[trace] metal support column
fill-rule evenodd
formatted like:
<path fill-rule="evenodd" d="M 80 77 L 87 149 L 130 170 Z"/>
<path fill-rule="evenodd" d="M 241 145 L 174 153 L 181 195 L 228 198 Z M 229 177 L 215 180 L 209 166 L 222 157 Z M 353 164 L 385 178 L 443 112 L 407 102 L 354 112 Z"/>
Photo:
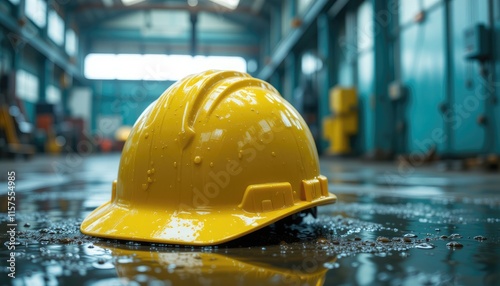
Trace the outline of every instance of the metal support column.
<path fill-rule="evenodd" d="M 445 46 L 445 64 L 444 68 L 445 84 L 445 100 L 443 103 L 443 110 L 447 110 L 453 105 L 452 101 L 454 96 L 453 78 L 454 68 L 453 70 L 454 60 L 453 55 L 452 28 L 451 9 L 451 4 L 449 0 L 444 0 L 444 22 L 445 32 L 444 30 L 445 38 L 444 44 Z M 448 138 L 444 144 L 446 150 L 440 151 L 446 154 L 447 153 L 451 153 L 453 148 L 454 136 L 452 127 L 452 123 L 444 121 L 443 124 L 445 134 L 442 138 Z"/>
<path fill-rule="evenodd" d="M 271 24 L 271 29 L 270 27 L 271 32 L 270 37 L 271 35 L 271 50 L 274 50 L 275 48 L 281 40 L 283 36 L 281 34 L 281 5 L 278 7 L 273 7 L 271 17 L 272 17 L 270 22 Z"/>
<path fill-rule="evenodd" d="M 276 70 L 272 75 L 270 79 L 270 84 L 274 86 L 281 94 L 283 94 L 283 90 L 281 76 L 278 70 Z"/>
<path fill-rule="evenodd" d="M 21 64 L 23 48 L 24 48 L 26 42 L 21 36 L 11 31 L 7 33 L 7 37 L 13 49 L 13 69 L 16 73 L 19 68 L 20 68 Z M 17 17 L 17 22 L 19 23 L 27 20 L 25 14 L 25 10 L 26 0 L 20 0 L 17 6 L 17 10 L 15 12 L 15 17 Z"/>
<path fill-rule="evenodd" d="M 41 71 L 39 77 L 39 97 L 38 102 L 42 103 L 46 102 L 46 90 L 49 85 L 52 84 L 54 75 L 54 63 L 48 59 L 44 57 L 43 57 L 41 61 L 40 69 Z"/>
<path fill-rule="evenodd" d="M 295 53 L 291 52 L 285 60 L 285 84 L 283 94 L 282 94 L 285 99 L 290 102 L 294 102 L 293 101 L 294 92 L 297 86 L 298 81 L 297 62 L 297 57 Z"/>
<path fill-rule="evenodd" d="M 290 18 L 292 19 L 296 16 L 297 12 L 297 0 L 289 0 L 289 8 Z"/>
<path fill-rule="evenodd" d="M 317 19 L 318 39 L 318 49 L 319 57 L 322 61 L 323 65 L 322 69 L 318 72 L 318 114 L 317 118 L 318 122 L 317 126 L 320 133 L 322 133 L 323 127 L 323 121 L 329 114 L 329 91 L 333 84 L 333 74 L 334 68 L 332 51 L 333 47 L 332 43 L 333 39 L 331 35 L 330 21 L 327 13 L 321 13 Z M 328 147 L 328 143 L 322 136 L 318 136 L 321 138 L 318 142 L 318 151 L 320 154 Z"/>
<path fill-rule="evenodd" d="M 374 114 L 375 140 L 374 144 L 375 148 L 380 150 L 387 154 L 391 154 L 394 152 L 391 139 L 394 131 L 391 127 L 391 122 L 394 121 L 388 93 L 388 87 L 391 76 L 389 62 L 390 28 L 389 21 L 393 20 L 389 17 L 386 23 L 379 23 L 378 16 L 378 11 L 387 11 L 387 1 L 382 1 L 372 0 L 373 13 L 374 41 L 374 82 L 375 110 Z"/>
<path fill-rule="evenodd" d="M 25 16 L 25 10 L 26 0 L 20 0 L 17 6 L 17 14 L 16 12 L 17 19 L 23 19 Z"/>
<path fill-rule="evenodd" d="M 198 14 L 194 12 L 192 12 L 191 14 L 190 12 L 191 31 L 191 40 L 190 42 L 191 54 L 193 57 L 197 55 L 197 28 Z"/>

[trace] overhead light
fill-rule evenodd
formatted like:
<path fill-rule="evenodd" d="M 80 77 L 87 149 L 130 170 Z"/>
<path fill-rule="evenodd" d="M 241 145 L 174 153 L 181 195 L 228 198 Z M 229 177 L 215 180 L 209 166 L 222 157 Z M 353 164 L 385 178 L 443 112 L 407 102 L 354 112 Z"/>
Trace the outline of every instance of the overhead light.
<path fill-rule="evenodd" d="M 210 0 L 210 1 L 222 6 L 223 6 L 229 9 L 233 10 L 238 6 L 239 2 L 239 0 Z"/>
<path fill-rule="evenodd" d="M 187 4 L 191 7 L 194 7 L 198 5 L 198 0 L 187 0 Z"/>
<path fill-rule="evenodd" d="M 113 0 L 102 0 L 102 1 L 104 5 L 104 6 L 108 7 L 112 7 L 114 3 L 113 4 Z"/>
<path fill-rule="evenodd" d="M 124 5 L 127 6 L 133 5 L 144 1 L 145 0 L 121 0 Z"/>

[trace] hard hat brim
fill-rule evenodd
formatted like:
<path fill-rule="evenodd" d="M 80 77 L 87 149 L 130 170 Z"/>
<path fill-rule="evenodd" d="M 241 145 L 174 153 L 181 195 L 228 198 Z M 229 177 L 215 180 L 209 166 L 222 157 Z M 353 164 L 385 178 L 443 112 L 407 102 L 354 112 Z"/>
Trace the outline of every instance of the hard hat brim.
<path fill-rule="evenodd" d="M 121 205 L 115 202 L 108 202 L 94 210 L 81 224 L 81 230 L 84 234 L 112 239 L 129 240 L 157 243 L 191 245 L 217 245 L 238 238 L 271 224 L 285 217 L 309 208 L 321 205 L 335 203 L 337 199 L 334 194 L 328 193 L 328 196 L 322 196 L 312 201 L 303 201 L 295 202 L 293 206 L 277 210 L 261 213 L 249 213 L 238 207 L 223 210 L 203 209 L 179 211 L 172 212 L 167 210 L 149 209 L 141 206 Z"/>

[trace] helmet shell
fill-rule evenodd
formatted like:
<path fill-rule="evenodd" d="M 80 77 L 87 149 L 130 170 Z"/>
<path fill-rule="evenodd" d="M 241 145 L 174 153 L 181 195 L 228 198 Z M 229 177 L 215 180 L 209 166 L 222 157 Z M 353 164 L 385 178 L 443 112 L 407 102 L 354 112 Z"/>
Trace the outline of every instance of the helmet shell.
<path fill-rule="evenodd" d="M 336 201 L 336 197 L 328 192 L 327 178 L 319 174 L 319 162 L 314 141 L 306 124 L 298 112 L 269 84 L 243 73 L 224 71 L 207 71 L 183 79 L 169 88 L 143 112 L 133 127 L 123 149 L 117 180 L 113 183 L 112 200 L 91 213 L 82 223 L 81 230 L 87 234 L 104 237 L 166 243 L 197 245 L 211 245 L 228 241 L 270 224 L 282 218 L 305 209 Z"/>

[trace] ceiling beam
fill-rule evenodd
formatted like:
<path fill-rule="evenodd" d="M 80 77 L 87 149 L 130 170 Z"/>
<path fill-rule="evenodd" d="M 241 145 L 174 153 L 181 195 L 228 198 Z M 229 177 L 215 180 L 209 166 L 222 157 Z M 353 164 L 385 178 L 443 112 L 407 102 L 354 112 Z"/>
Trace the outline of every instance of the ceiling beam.
<path fill-rule="evenodd" d="M 129 10 L 133 11 L 144 10 L 178 10 L 187 11 L 195 13 L 200 12 L 204 12 L 220 14 L 244 14 L 251 15 L 255 21 L 268 21 L 264 18 L 257 13 L 256 13 L 254 9 L 246 7 L 242 7 L 232 10 L 216 5 L 199 5 L 192 7 L 188 5 L 184 4 L 149 3 L 147 2 L 134 5 L 127 6 L 123 5 L 119 5 L 107 6 L 101 3 L 97 2 L 93 2 L 91 3 L 87 3 L 76 6 L 74 10 L 77 14 L 89 10 Z"/>
<path fill-rule="evenodd" d="M 150 32 L 137 29 L 100 29 L 86 33 L 90 40 L 91 39 L 114 40 L 134 40 L 143 42 L 145 41 L 169 43 L 179 41 L 188 43 L 190 39 L 190 31 L 184 31 L 180 34 L 176 35 L 172 35 L 167 33 L 163 34 L 157 30 L 150 31 Z M 200 42 L 206 43 L 226 45 L 239 45 L 243 46 L 248 45 L 253 45 L 258 46 L 259 42 L 259 38 L 257 36 L 249 34 L 232 32 L 231 33 L 204 32 L 199 34 L 198 39 L 199 37 Z"/>
<path fill-rule="evenodd" d="M 98 2 L 92 2 L 73 7 L 73 10 L 84 28 L 82 30 L 94 29 L 101 24 L 111 19 L 116 19 L 117 17 L 124 16 L 133 12 L 152 10 L 154 9 L 159 10 L 186 11 L 190 13 L 206 12 L 220 17 L 243 27 L 249 32 L 258 33 L 263 30 L 268 28 L 269 22 L 262 14 L 251 8 L 239 8 L 235 10 L 231 10 L 215 5 L 199 5 L 195 7 L 191 7 L 183 4 L 173 4 L 145 3 L 140 5 L 124 6 L 122 5 L 106 6 Z M 84 20 L 93 9 L 100 11 L 108 11 L 114 13 L 108 17 L 102 17 L 96 20 L 90 21 Z"/>
<path fill-rule="evenodd" d="M 315 22 L 317 18 L 323 11 L 327 10 L 331 7 L 333 0 L 315 0 L 303 17 L 301 26 L 291 31 L 288 35 L 284 36 L 271 54 L 271 61 L 260 70 L 257 77 L 267 81 L 275 72 L 290 52 L 295 48 L 297 44 L 306 34 L 307 29 Z"/>
<path fill-rule="evenodd" d="M 111 21 L 129 14 L 133 12 L 131 11 L 118 11 L 104 17 L 104 16 L 94 20 L 85 20 L 86 18 L 88 19 L 88 15 L 86 15 L 80 14 L 77 19 L 77 20 L 81 25 L 80 26 L 80 30 L 85 31 L 91 30 L 106 22 Z"/>

